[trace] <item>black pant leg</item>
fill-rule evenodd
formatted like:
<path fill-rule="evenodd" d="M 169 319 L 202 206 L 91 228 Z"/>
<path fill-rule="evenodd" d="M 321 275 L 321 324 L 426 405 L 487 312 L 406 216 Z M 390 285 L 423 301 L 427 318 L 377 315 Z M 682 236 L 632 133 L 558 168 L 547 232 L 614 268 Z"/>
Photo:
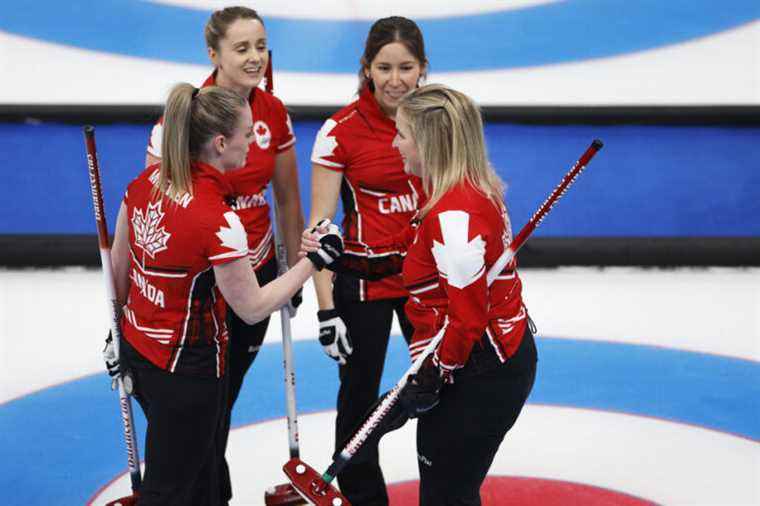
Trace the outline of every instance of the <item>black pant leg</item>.
<path fill-rule="evenodd" d="M 480 506 L 480 489 L 503 438 L 515 423 L 531 391 L 535 377 L 535 351 L 532 336 L 526 332 L 519 359 L 525 362 L 515 369 L 508 363 L 477 375 L 457 379 L 454 384 L 445 386 L 438 406 L 428 413 L 419 418 L 417 430 L 418 466 L 420 473 L 420 506 Z"/>
<path fill-rule="evenodd" d="M 215 378 L 198 378 L 171 374 L 158 368 L 133 370 L 139 395 L 138 399 L 148 421 L 146 436 L 146 467 L 138 504 L 142 506 L 216 506 L 220 504 L 219 489 L 217 436 L 225 409 L 224 404 L 225 383 Z"/>
<path fill-rule="evenodd" d="M 349 331 L 353 344 L 353 352 L 345 365 L 339 368 L 340 385 L 337 402 L 336 433 L 336 450 L 340 449 L 357 428 L 369 408 L 378 399 L 380 382 L 384 366 L 392 320 L 393 306 L 391 301 L 350 302 L 342 303 L 336 300 L 336 306 Z M 380 468 L 377 447 L 364 449 L 356 459 L 352 460 L 338 476 L 338 480 L 341 490 L 353 505 L 358 506 L 388 505 L 388 499 L 384 478 Z"/>
<path fill-rule="evenodd" d="M 406 298 L 400 298 L 398 299 L 394 299 L 393 303 L 395 312 L 399 322 L 402 332 L 402 334 L 407 344 L 410 344 L 414 333 L 414 329 L 405 312 L 405 306 L 408 299 Z"/>

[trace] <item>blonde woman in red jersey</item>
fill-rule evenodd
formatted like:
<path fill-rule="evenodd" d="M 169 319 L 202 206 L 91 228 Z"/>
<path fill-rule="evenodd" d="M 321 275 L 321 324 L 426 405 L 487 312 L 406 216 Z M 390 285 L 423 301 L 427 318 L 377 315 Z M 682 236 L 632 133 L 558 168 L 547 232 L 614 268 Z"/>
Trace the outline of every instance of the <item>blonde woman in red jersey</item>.
<path fill-rule="evenodd" d="M 373 279 L 400 272 L 410 297 L 405 308 L 415 331 L 409 350 L 414 360 L 442 328 L 444 332 L 442 342 L 402 392 L 396 413 L 388 415 L 397 428 L 405 416 L 417 417 L 417 449 L 420 478 L 420 506 L 480 506 L 479 491 L 503 439 L 518 417 L 535 380 L 537 356 L 530 321 L 521 295 L 522 284 L 513 259 L 488 287 L 486 275 L 511 241 L 512 231 L 503 199 L 503 184 L 488 163 L 480 114 L 473 102 L 461 93 L 440 85 L 425 85 L 402 99 L 396 114 L 397 134 L 393 143 L 402 156 L 406 173 L 421 176 L 427 199 L 417 215 L 403 231 L 374 247 L 347 241 L 345 254 L 329 268 Z M 309 244 L 307 230 L 304 244 Z"/>
<path fill-rule="evenodd" d="M 269 206 L 265 198 L 266 189 L 271 181 L 278 210 L 279 226 L 286 246 L 289 267 L 296 263 L 300 237 L 304 222 L 301 206 L 295 148 L 295 140 L 289 115 L 279 99 L 259 87 L 269 63 L 266 28 L 263 20 L 255 10 L 245 7 L 229 7 L 213 13 L 205 28 L 205 36 L 209 57 L 215 69 L 201 87 L 216 85 L 231 90 L 246 98 L 252 113 L 254 127 L 249 152 L 240 169 L 227 176 L 233 189 L 231 205 L 240 218 L 247 233 L 250 263 L 261 285 L 271 282 L 278 274 L 274 255 L 273 230 Z M 229 355 L 230 390 L 228 401 L 230 414 L 238 397 L 246 374 L 258 353 L 268 327 L 269 317 L 249 326 L 233 309 L 227 312 L 231 341 Z M 154 127 L 148 147 L 147 166 L 158 162 L 162 155 L 161 135 L 163 124 L 160 120 Z M 292 316 L 301 299 L 299 291 L 290 306 Z"/>
<path fill-rule="evenodd" d="M 406 93 L 417 87 L 426 74 L 427 64 L 422 33 L 414 22 L 401 16 L 379 19 L 370 29 L 361 61 L 359 98 L 328 119 L 317 135 L 312 156 L 312 194 L 311 223 L 335 215 L 338 199 L 342 199 L 344 215 L 343 232 L 345 238 L 372 244 L 402 229 L 416 211 L 420 196 L 420 180 L 404 173 L 402 160 L 391 144 L 396 131 L 394 119 L 399 101 Z M 327 354 L 339 363 L 340 389 L 337 402 L 336 448 L 341 446 L 377 398 L 394 312 L 399 320 L 405 339 L 410 339 L 412 331 L 403 309 L 406 299 L 400 276 L 374 282 L 340 274 L 333 280 L 329 274 L 314 276 L 319 308 L 320 340 Z M 375 447 L 346 468 L 338 477 L 342 492 L 355 505 L 387 505 L 388 498 Z"/>
<path fill-rule="evenodd" d="M 213 86 L 199 90 L 188 84 L 175 85 L 166 104 L 163 134 L 164 156 L 160 163 L 146 168 L 129 186 L 118 215 L 112 254 L 117 298 L 123 304 L 121 366 L 134 376 L 135 394 L 147 418 L 145 478 L 139 493 L 139 505 L 219 505 L 227 503 L 220 475 L 225 430 L 227 386 L 226 361 L 229 340 L 225 320 L 225 301 L 249 324 L 262 320 L 286 302 L 317 269 L 331 261 L 330 251 L 343 248 L 336 226 L 332 231 L 324 229 L 323 241 L 333 247 L 308 254 L 283 276 L 265 286 L 260 286 L 250 266 L 246 233 L 237 214 L 225 203 L 232 190 L 225 176 L 243 165 L 255 129 L 247 102 L 234 92 Z"/>

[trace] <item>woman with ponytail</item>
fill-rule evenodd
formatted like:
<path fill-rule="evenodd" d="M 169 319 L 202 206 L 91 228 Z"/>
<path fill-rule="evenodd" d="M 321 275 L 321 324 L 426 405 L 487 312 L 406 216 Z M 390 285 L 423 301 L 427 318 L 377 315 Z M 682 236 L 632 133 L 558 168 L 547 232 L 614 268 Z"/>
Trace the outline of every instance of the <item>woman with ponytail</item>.
<path fill-rule="evenodd" d="M 290 268 L 297 262 L 300 234 L 304 227 L 304 220 L 300 197 L 294 134 L 288 112 L 280 100 L 260 86 L 270 65 L 267 33 L 263 18 L 253 9 L 241 6 L 222 8 L 212 13 L 205 27 L 204 33 L 208 54 L 213 70 L 200 87 L 217 86 L 234 91 L 245 99 L 251 112 L 254 129 L 249 140 L 250 146 L 247 157 L 241 162 L 240 169 L 226 176 L 231 187 L 230 205 L 238 216 L 246 232 L 249 246 L 248 259 L 260 285 L 269 284 L 277 275 L 277 265 L 274 253 L 273 226 L 266 194 L 267 187 L 271 183 L 277 208 L 278 228 L 282 233 L 287 252 L 287 263 Z M 268 317 L 252 325 L 247 324 L 234 308 L 229 308 L 227 319 L 230 334 L 228 411 L 230 416 L 247 374 L 265 337 L 269 322 Z M 164 122 L 160 120 L 153 128 L 147 149 L 146 166 L 157 162 L 168 155 L 166 146 L 162 141 Z M 290 315 L 294 315 L 302 298 L 299 290 L 289 302 Z M 224 460 L 225 474 L 230 473 Z"/>
<path fill-rule="evenodd" d="M 320 250 L 295 263 L 285 275 L 261 287 L 248 260 L 249 251 L 245 228 L 228 203 L 232 190 L 227 176 L 244 166 L 254 128 L 249 103 L 233 91 L 214 86 L 197 89 L 187 83 L 174 86 L 166 103 L 162 135 L 163 159 L 147 168 L 129 185 L 119 211 L 112 253 L 118 301 L 123 305 L 121 357 L 122 370 L 129 370 L 134 380 L 134 393 L 147 418 L 145 474 L 139 497 L 139 505 L 219 505 L 227 503 L 222 463 L 227 417 L 227 351 L 229 339 L 225 316 L 227 304 L 249 325 L 262 320 L 289 300 L 312 274 L 331 260 L 330 253 Z M 340 250 L 342 243 L 334 228 L 320 227 L 322 242 Z"/>

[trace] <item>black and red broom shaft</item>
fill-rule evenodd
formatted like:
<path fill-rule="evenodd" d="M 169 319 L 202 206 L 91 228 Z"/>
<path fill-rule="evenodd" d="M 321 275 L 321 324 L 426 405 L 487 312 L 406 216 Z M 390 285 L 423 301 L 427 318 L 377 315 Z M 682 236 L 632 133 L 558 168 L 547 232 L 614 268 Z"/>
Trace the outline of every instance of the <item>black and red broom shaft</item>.
<path fill-rule="evenodd" d="M 109 320 L 115 354 L 119 358 L 119 346 L 121 335 L 119 316 L 121 312 L 116 295 L 111 259 L 110 245 L 106 220 L 95 138 L 95 130 L 93 126 L 84 126 L 84 133 L 91 193 L 93 201 L 94 213 L 97 229 L 103 275 L 108 302 Z M 123 425 L 132 490 L 136 493 L 139 489 L 141 484 L 141 477 L 139 465 L 139 455 L 133 421 L 131 400 L 126 390 L 121 376 L 117 376 L 120 412 Z"/>
<path fill-rule="evenodd" d="M 265 71 L 265 89 L 269 94 L 273 93 L 273 70 L 272 51 L 268 49 L 268 63 L 267 67 Z"/>
<path fill-rule="evenodd" d="M 84 127 L 85 142 L 86 146 L 88 170 L 90 182 L 90 186 L 96 223 L 100 249 L 110 249 L 110 246 L 104 209 L 102 194 L 102 189 L 96 148 L 94 127 L 88 125 Z"/>
<path fill-rule="evenodd" d="M 597 152 L 603 147 L 602 141 L 596 138 L 573 166 L 569 172 L 565 175 L 560 183 L 535 213 L 514 239 L 510 246 L 515 253 L 539 225 L 551 209 L 553 205 L 557 202 L 584 169 Z"/>

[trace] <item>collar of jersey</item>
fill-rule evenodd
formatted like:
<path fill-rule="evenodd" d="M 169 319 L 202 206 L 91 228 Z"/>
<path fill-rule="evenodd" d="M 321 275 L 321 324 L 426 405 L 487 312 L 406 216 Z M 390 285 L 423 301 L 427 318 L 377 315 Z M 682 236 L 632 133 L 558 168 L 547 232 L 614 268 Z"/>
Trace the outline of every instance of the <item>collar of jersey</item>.
<path fill-rule="evenodd" d="M 395 132 L 395 122 L 384 113 L 380 107 L 373 93 L 370 89 L 367 83 L 363 88 L 360 94 L 358 104 L 359 111 L 368 118 L 371 122 L 376 124 L 378 122 L 390 128 Z"/>
<path fill-rule="evenodd" d="M 201 86 L 203 88 L 211 86 L 215 86 L 216 84 L 217 69 L 214 69 L 211 75 L 205 80 Z M 248 98 L 248 103 L 253 104 L 257 88 L 255 86 L 251 91 L 251 92 Z"/>
<path fill-rule="evenodd" d="M 199 161 L 194 161 L 192 164 L 193 174 L 194 178 L 199 185 L 207 184 L 212 186 L 223 196 L 228 196 L 233 194 L 232 186 L 223 173 L 213 166 Z"/>

